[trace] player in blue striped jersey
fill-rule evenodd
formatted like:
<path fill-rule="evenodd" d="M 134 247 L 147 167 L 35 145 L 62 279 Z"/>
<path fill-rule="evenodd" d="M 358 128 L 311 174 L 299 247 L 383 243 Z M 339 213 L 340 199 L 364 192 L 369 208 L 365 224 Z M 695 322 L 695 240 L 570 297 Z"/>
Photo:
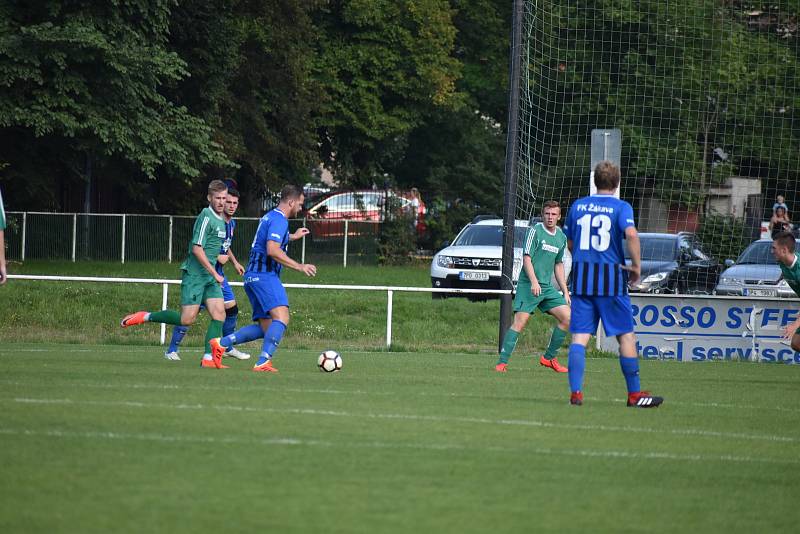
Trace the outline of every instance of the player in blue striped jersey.
<path fill-rule="evenodd" d="M 658 407 L 664 400 L 640 389 L 638 358 L 631 305 L 627 289 L 628 283 L 636 283 L 640 275 L 641 251 L 632 208 L 628 203 L 613 196 L 620 183 L 620 169 L 610 162 L 602 161 L 596 167 L 593 175 L 598 194 L 579 199 L 572 204 L 565 222 L 564 229 L 572 256 L 572 318 L 570 326 L 572 341 L 569 349 L 568 370 L 572 404 L 579 405 L 583 403 L 583 377 L 585 366 L 585 349 L 591 336 L 596 333 L 598 321 L 602 320 L 605 333 L 616 336 L 620 347 L 620 363 L 628 391 L 628 406 L 643 407 Z M 631 259 L 631 266 L 625 265 L 624 244 L 626 240 Z"/>
<path fill-rule="evenodd" d="M 308 229 L 302 227 L 290 235 L 288 219 L 295 217 L 302 208 L 304 197 L 302 188 L 292 185 L 288 185 L 283 188 L 279 205 L 261 218 L 252 245 L 248 264 L 244 277 L 244 287 L 253 309 L 252 319 L 258 324 L 249 325 L 227 336 L 211 340 L 211 347 L 215 357 L 220 357 L 227 350 L 238 344 L 262 338 L 263 342 L 261 355 L 253 370 L 264 372 L 277 372 L 271 361 L 289 322 L 289 306 L 287 294 L 280 280 L 280 276 L 283 266 L 290 267 L 312 277 L 316 275 L 316 267 L 311 264 L 301 264 L 291 259 L 286 252 L 289 242 L 300 239 L 309 233 Z"/>
<path fill-rule="evenodd" d="M 244 269 L 238 261 L 232 251 L 231 246 L 236 226 L 236 221 L 233 217 L 238 209 L 240 195 L 236 189 L 228 188 L 223 214 L 225 221 L 226 238 L 223 242 L 215 264 L 215 271 L 224 278 L 221 286 L 225 311 L 225 318 L 222 328 L 223 336 L 231 334 L 235 331 L 238 318 L 238 307 L 234 293 L 224 272 L 224 265 L 230 262 L 240 276 L 244 274 Z M 164 355 L 166 360 L 180 360 L 179 351 L 180 345 L 189 327 L 181 325 L 174 327 L 170 343 L 168 348 Z M 251 358 L 248 354 L 233 348 L 225 352 L 225 356 L 242 360 Z M 210 358 L 210 346 L 204 347 Z"/>

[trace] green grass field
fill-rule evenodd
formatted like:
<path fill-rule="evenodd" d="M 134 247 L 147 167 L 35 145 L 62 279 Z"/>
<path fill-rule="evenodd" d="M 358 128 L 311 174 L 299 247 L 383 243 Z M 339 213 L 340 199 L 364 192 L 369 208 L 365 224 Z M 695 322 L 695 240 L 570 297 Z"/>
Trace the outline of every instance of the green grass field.
<path fill-rule="evenodd" d="M 127 313 L 141 309 L 156 310 L 161 308 L 161 285 L 33 281 L 13 280 L 0 291 L 0 298 L 17 304 L 8 309 L 0 323 L 0 338 L 32 342 L 94 343 L 140 345 L 158 343 L 159 327 L 123 330 L 118 327 L 119 320 Z M 322 342 L 343 350 L 385 350 L 387 293 L 374 291 L 365 292 L 306 289 L 288 289 L 292 318 L 282 345 L 291 349 L 323 350 Z M 499 300 L 471 303 L 463 298 L 432 301 L 429 293 L 398 293 L 393 298 L 393 351 L 492 352 L 497 351 Z M 425 266 L 399 267 L 328 266 L 323 264 L 313 280 L 288 269 L 283 278 L 288 283 L 430 287 L 429 268 Z M 176 279 L 180 278 L 179 265 L 163 263 L 85 263 L 29 261 L 23 265 L 16 264 L 10 269 L 16 274 L 31 274 Z M 520 350 L 532 351 L 547 344 L 553 319 L 536 314 L 519 343 Z M 185 343 L 187 347 L 201 346 L 208 318 L 202 314 L 196 327 L 190 330 Z M 241 311 L 239 324 L 247 324 L 252 309 L 241 287 L 234 287 Z M 168 304 L 175 310 L 179 305 L 179 287 L 171 286 Z"/>
<path fill-rule="evenodd" d="M 4 343 L 0 349 L 2 411 L 0 415 L 0 531 L 5 532 L 332 532 L 795 532 L 800 516 L 796 503 L 800 485 L 798 367 L 741 363 L 642 362 L 643 384 L 666 397 L 665 406 L 652 411 L 624 407 L 624 384 L 615 359 L 590 358 L 587 363 L 586 405 L 569 407 L 566 377 L 535 366 L 520 353 L 505 376 L 490 371 L 495 355 L 468 353 L 398 353 L 343 351 L 345 367 L 339 374 L 322 374 L 316 368 L 316 351 L 280 350 L 277 376 L 248 372 L 252 362 L 231 362 L 231 370 L 200 370 L 195 358 L 168 363 L 158 347 L 25 344 Z"/>

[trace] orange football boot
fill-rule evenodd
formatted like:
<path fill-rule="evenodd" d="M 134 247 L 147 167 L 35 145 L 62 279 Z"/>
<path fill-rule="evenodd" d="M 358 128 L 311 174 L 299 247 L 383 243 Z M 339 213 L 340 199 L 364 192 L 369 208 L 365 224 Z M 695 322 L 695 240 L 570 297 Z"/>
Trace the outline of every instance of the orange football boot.
<path fill-rule="evenodd" d="M 140 311 L 125 316 L 120 322 L 120 326 L 124 328 L 131 326 L 142 324 L 146 321 L 146 317 L 149 313 L 145 311 Z"/>
<path fill-rule="evenodd" d="M 221 345 L 220 340 L 222 338 L 214 338 L 208 341 L 211 349 L 212 358 L 217 368 L 221 368 L 222 363 L 222 358 L 225 352 L 226 348 Z"/>
<path fill-rule="evenodd" d="M 212 359 L 212 360 L 201 359 L 201 368 L 225 369 L 230 368 L 227 366 L 219 363 Z"/>
<path fill-rule="evenodd" d="M 558 362 L 556 358 L 549 360 L 542 356 L 539 361 L 540 365 L 553 369 L 556 373 L 568 373 L 568 368 L 562 365 Z"/>
<path fill-rule="evenodd" d="M 265 372 L 278 373 L 278 370 L 272 366 L 272 360 L 268 360 L 264 363 L 259 365 L 255 365 L 252 370 L 255 372 Z"/>

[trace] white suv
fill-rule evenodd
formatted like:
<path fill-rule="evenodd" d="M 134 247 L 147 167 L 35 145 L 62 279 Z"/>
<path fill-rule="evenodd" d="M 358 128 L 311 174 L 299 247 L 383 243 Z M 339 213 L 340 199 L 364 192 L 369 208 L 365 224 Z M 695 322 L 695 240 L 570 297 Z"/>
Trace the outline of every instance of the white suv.
<path fill-rule="evenodd" d="M 450 245 L 442 249 L 434 255 L 430 271 L 432 287 L 437 288 L 488 289 L 500 289 L 503 230 L 503 220 L 495 218 L 483 220 L 479 217 L 463 228 Z M 515 287 L 522 267 L 522 246 L 530 221 L 515 220 L 513 283 Z M 571 259 L 568 249 L 564 254 L 565 276 L 569 275 Z M 489 295 L 467 295 L 470 300 L 486 300 Z M 431 293 L 434 299 L 454 296 L 443 293 Z M 540 221 L 538 217 L 531 220 L 534 224 Z"/>

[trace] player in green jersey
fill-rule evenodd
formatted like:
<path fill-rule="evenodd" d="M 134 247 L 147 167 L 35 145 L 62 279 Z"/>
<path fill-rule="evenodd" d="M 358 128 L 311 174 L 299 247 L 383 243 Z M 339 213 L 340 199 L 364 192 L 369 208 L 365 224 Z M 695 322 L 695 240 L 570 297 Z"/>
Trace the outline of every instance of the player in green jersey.
<path fill-rule="evenodd" d="M 563 255 L 567 245 L 567 239 L 564 233 L 557 225 L 561 215 L 559 203 L 551 200 L 544 203 L 542 217 L 543 221 L 530 227 L 527 232 L 523 247 L 523 269 L 520 275 L 513 307 L 515 312 L 513 325 L 506 332 L 498 363 L 494 369 L 499 372 L 506 372 L 508 361 L 515 348 L 519 335 L 526 325 L 531 315 L 536 308 L 555 317 L 559 323 L 553 328 L 549 345 L 538 363 L 560 373 L 567 373 L 567 368 L 561 365 L 556 358 L 557 351 L 565 339 L 570 323 L 570 298 L 565 276 L 563 261 Z M 551 280 L 554 275 L 561 292 L 551 284 Z"/>
<path fill-rule="evenodd" d="M 777 261 L 782 273 L 783 278 L 797 295 L 800 295 L 800 255 L 796 250 L 796 241 L 794 236 L 789 232 L 782 232 L 776 235 L 771 246 L 771 252 Z M 800 316 L 795 321 L 783 328 L 783 338 L 787 340 L 791 340 L 791 348 L 796 351 L 800 352 L 800 333 L 797 332 L 800 327 Z"/>
<path fill-rule="evenodd" d="M 221 180 L 214 180 L 208 185 L 208 205 L 198 216 L 195 222 L 186 260 L 180 266 L 182 271 L 181 292 L 181 311 L 165 310 L 154 312 L 141 311 L 128 315 L 121 320 L 122 328 L 149 322 L 154 322 L 188 326 L 194 323 L 199 313 L 201 302 L 205 304 L 211 319 L 206 335 L 206 341 L 221 336 L 225 310 L 221 284 L 224 278 L 215 270 L 214 265 L 226 235 L 226 227 L 223 212 L 227 196 L 227 187 Z M 224 368 L 219 357 L 215 358 L 210 354 L 206 354 L 201 361 L 201 367 Z"/>

